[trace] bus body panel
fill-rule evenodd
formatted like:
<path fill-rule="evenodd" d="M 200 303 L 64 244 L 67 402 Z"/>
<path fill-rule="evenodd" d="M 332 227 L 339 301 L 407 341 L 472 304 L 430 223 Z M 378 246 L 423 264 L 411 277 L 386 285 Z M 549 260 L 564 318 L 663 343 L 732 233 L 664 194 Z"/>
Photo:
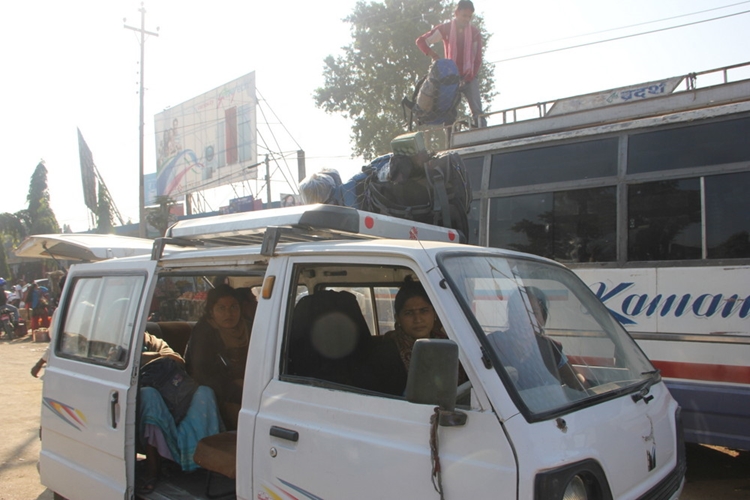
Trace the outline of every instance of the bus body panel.
<path fill-rule="evenodd" d="M 661 373 L 674 397 L 683 409 L 682 415 L 687 441 L 746 449 L 750 446 L 750 365 L 750 336 L 748 332 L 750 268 L 738 266 L 692 268 L 680 267 L 641 269 L 601 269 L 579 268 L 574 270 L 628 330 Z"/>

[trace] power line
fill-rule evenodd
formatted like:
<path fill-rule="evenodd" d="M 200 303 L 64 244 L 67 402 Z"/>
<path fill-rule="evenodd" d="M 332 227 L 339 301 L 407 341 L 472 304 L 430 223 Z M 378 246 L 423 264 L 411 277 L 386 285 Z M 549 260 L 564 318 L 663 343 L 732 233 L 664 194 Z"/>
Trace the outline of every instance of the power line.
<path fill-rule="evenodd" d="M 510 47 L 506 50 L 520 49 L 578 38 L 627 29 L 682 18 L 737 6 L 740 5 L 750 3 L 750 0 L 749 0 L 714 8 L 673 16 L 656 20 L 642 22 L 624 26 L 617 27 L 581 34 L 573 35 L 565 37 L 549 40 L 537 42 L 520 46 Z"/>
<path fill-rule="evenodd" d="M 495 64 L 547 54 L 604 43 L 614 41 L 665 31 L 699 24 L 703 23 L 727 18 L 749 13 L 749 10 L 739 12 L 716 17 L 668 27 L 637 33 L 591 42 L 564 47 L 518 56 L 492 61 L 490 63 Z"/>

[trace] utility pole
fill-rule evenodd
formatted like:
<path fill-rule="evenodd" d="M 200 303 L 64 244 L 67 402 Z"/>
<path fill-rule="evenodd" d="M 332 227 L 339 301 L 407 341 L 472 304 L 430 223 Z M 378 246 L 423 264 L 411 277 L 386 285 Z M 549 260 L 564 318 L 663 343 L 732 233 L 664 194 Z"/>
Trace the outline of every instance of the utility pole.
<path fill-rule="evenodd" d="M 306 177 L 305 150 L 297 150 L 298 176 L 298 183 L 302 181 Z"/>
<path fill-rule="evenodd" d="M 269 156 L 265 154 L 266 177 L 266 181 L 267 201 L 268 199 L 266 208 L 271 208 L 271 180 L 270 169 Z"/>
<path fill-rule="evenodd" d="M 139 237 L 146 238 L 146 229 L 144 181 L 144 70 L 145 36 L 146 34 L 158 37 L 158 33 L 147 31 L 145 29 L 145 15 L 146 11 L 142 2 L 139 11 L 141 14 L 141 27 L 137 28 L 126 25 L 123 27 L 140 33 L 140 67 L 139 98 L 140 102 L 139 125 Z M 127 20 L 123 19 L 124 23 Z"/>

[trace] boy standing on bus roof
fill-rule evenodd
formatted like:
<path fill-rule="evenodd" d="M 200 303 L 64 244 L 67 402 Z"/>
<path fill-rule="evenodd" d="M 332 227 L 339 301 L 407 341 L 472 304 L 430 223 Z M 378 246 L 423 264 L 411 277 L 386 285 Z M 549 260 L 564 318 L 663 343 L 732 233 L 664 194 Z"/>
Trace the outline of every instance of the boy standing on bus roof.
<path fill-rule="evenodd" d="M 482 39 L 479 29 L 471 24 L 474 12 L 474 6 L 471 0 L 459 0 L 454 14 L 454 18 L 449 22 L 439 25 L 417 38 L 416 44 L 423 53 L 431 57 L 433 61 L 441 57 L 429 46 L 442 40 L 444 47 L 445 57 L 454 61 L 457 65 L 462 82 L 461 91 L 465 96 L 472 113 L 474 127 L 486 127 L 486 119 L 482 115 L 482 110 L 479 83 L 477 76 L 482 64 Z"/>

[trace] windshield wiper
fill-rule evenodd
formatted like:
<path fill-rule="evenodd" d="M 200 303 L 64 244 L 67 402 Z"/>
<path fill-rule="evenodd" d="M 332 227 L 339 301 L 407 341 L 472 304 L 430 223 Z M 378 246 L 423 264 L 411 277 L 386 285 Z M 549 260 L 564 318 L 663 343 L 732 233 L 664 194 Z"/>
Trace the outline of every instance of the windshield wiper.
<path fill-rule="evenodd" d="M 647 405 L 655 397 L 649 394 L 651 386 L 659 379 L 660 369 L 656 369 L 650 371 L 642 372 L 641 375 L 650 377 L 646 381 L 642 388 L 637 392 L 631 396 L 635 404 L 642 399 Z"/>

